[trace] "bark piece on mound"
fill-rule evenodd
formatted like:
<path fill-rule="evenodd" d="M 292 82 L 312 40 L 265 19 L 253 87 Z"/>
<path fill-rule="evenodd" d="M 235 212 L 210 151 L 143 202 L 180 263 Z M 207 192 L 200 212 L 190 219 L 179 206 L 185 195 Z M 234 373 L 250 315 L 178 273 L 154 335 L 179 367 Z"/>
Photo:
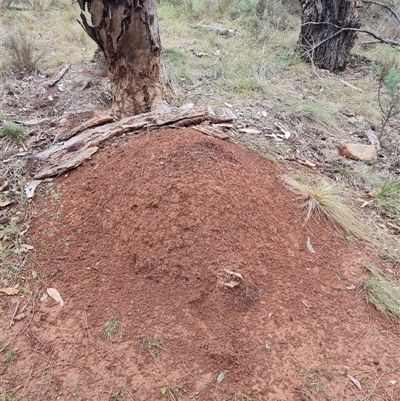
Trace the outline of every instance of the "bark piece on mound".
<path fill-rule="evenodd" d="M 102 121 L 110 121 L 112 115 L 106 114 L 95 117 L 73 129 L 60 135 L 57 139 L 68 138 L 67 140 L 56 143 L 52 146 L 28 158 L 28 165 L 34 179 L 39 179 L 59 175 L 80 165 L 97 151 L 99 147 L 112 139 L 123 134 L 138 135 L 154 130 L 167 127 L 173 128 L 195 126 L 205 122 L 213 124 L 233 122 L 231 117 L 216 115 L 209 107 L 195 108 L 191 105 L 186 105 L 178 108 L 159 109 L 139 115 L 124 118 L 118 121 L 99 126 Z M 227 139 L 227 135 L 216 127 L 206 126 L 202 132 L 219 139 Z"/>

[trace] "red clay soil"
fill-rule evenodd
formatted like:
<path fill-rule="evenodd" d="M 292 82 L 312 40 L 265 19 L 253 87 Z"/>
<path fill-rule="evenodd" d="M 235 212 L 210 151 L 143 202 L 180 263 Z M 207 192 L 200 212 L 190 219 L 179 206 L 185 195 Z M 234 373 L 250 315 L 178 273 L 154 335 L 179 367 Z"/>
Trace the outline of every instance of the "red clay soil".
<path fill-rule="evenodd" d="M 316 220 L 304 228 L 298 199 L 283 184 L 276 166 L 258 155 L 234 144 L 213 139 L 190 129 L 161 131 L 144 135 L 125 144 L 102 151 L 88 163 L 55 182 L 35 199 L 35 221 L 30 231 L 43 286 L 57 288 L 65 302 L 63 309 L 50 298 L 35 301 L 35 312 L 29 325 L 15 341 L 19 357 L 3 375 L 4 388 L 18 396 L 29 390 L 31 400 L 299 400 L 400 400 L 400 325 L 382 317 L 367 301 L 360 285 L 365 276 L 363 269 L 371 251 L 344 240 Z M 110 341 L 104 338 L 104 330 L 111 315 L 123 325 L 122 335 L 115 334 Z M 11 329 L 16 333 L 26 324 L 22 320 Z M 315 250 L 311 254 L 306 245 L 308 236 Z M 34 287 L 31 277 L 25 282 L 28 289 Z M 243 279 L 228 271 L 243 274 Z"/>

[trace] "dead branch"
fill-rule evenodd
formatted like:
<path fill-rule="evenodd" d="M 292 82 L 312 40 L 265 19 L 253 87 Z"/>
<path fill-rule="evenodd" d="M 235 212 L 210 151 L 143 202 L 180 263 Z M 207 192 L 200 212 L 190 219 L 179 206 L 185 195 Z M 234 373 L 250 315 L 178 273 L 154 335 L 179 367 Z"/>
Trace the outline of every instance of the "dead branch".
<path fill-rule="evenodd" d="M 80 16 L 82 20 L 81 22 L 78 18 L 77 22 L 79 23 L 90 38 L 99 45 L 99 40 L 98 42 L 97 36 L 95 30 L 92 26 L 90 26 L 84 13 L 82 11 L 80 15 Z"/>
<path fill-rule="evenodd" d="M 386 4 L 379 2 L 371 0 L 361 0 L 361 3 L 368 4 L 372 4 L 377 5 L 389 11 L 397 20 L 400 24 L 400 17 L 391 7 Z"/>
<path fill-rule="evenodd" d="M 238 31 L 230 29 L 213 26 L 200 24 L 195 24 L 197 25 L 190 25 L 191 28 L 204 30 L 207 31 L 212 31 L 219 35 L 230 37 L 235 36 L 242 36 Z"/>
<path fill-rule="evenodd" d="M 56 83 L 60 81 L 67 71 L 69 70 L 70 66 L 68 63 L 66 66 L 65 65 L 53 80 L 47 82 L 47 85 L 51 87 L 55 85 Z"/>
<path fill-rule="evenodd" d="M 395 48 L 400 46 L 400 42 L 385 38 L 382 37 L 368 30 L 361 29 L 357 28 L 343 28 L 337 25 L 330 22 L 308 22 L 302 25 L 310 24 L 317 25 L 328 24 L 333 26 L 339 29 L 339 30 L 327 38 L 326 38 L 312 47 L 311 49 L 307 50 L 307 53 L 311 53 L 320 46 L 324 43 L 330 40 L 336 36 L 344 32 L 353 31 L 367 34 L 373 37 L 379 41 L 377 42 L 388 44 Z"/>

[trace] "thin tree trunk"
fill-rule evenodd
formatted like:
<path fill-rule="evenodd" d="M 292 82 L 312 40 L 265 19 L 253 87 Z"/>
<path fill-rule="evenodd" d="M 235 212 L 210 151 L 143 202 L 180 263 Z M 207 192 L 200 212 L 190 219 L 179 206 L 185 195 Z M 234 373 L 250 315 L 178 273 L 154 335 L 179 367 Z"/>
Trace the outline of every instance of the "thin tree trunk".
<path fill-rule="evenodd" d="M 91 16 L 91 25 L 87 22 L 85 14 L 81 13 L 82 25 L 90 37 L 97 42 L 105 56 L 111 78 L 114 114 L 117 118 L 148 112 L 163 103 L 167 104 L 172 100 L 173 94 L 172 87 L 167 75 L 162 58 L 158 22 L 156 12 L 156 0 L 78 0 L 83 11 L 86 3 Z"/>
<path fill-rule="evenodd" d="M 348 56 L 355 43 L 357 36 L 357 32 L 346 30 L 348 28 L 360 28 L 361 25 L 357 10 L 357 0 L 299 0 L 302 7 L 302 23 L 300 37 L 297 45 L 303 56 L 319 67 L 333 71 L 342 70 L 345 68 Z"/>

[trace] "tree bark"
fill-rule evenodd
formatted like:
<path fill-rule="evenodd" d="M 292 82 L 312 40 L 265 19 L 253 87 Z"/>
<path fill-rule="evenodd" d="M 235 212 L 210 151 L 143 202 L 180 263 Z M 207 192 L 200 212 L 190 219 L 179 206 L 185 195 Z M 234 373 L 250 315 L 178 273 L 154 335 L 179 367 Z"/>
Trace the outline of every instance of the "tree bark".
<path fill-rule="evenodd" d="M 332 71 L 340 71 L 345 69 L 348 56 L 355 43 L 357 36 L 357 32 L 348 29 L 358 29 L 361 25 L 357 10 L 357 0 L 299 0 L 302 7 L 302 23 L 300 37 L 297 46 L 303 57 L 308 59 L 318 67 Z"/>
<path fill-rule="evenodd" d="M 99 46 L 104 53 L 111 78 L 111 83 L 113 99 L 113 113 L 117 118 L 144 113 L 172 100 L 173 94 L 172 86 L 166 72 L 162 58 L 158 22 L 156 12 L 156 0 L 77 0 L 84 12 L 86 4 L 91 17 L 91 25 L 87 22 L 85 14 L 81 12 L 81 24 L 87 33 Z"/>

